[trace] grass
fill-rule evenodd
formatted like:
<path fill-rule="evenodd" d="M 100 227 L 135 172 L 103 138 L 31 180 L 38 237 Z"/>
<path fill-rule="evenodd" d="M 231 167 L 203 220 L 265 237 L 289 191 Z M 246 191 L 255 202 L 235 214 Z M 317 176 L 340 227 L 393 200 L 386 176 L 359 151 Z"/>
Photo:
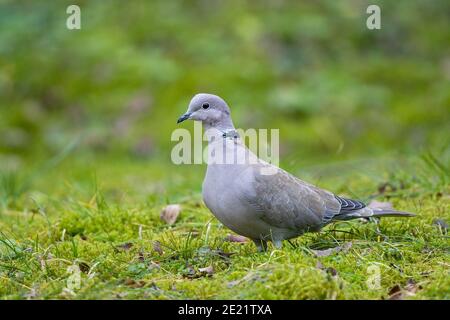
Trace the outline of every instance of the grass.
<path fill-rule="evenodd" d="M 14 171 L 1 174 L 2 209 L 0 223 L 0 296 L 4 299 L 303 299 L 388 299 L 399 285 L 404 299 L 450 299 L 449 239 L 445 229 L 432 224 L 435 219 L 449 220 L 449 168 L 433 155 L 427 154 L 420 159 L 414 158 L 401 168 L 384 169 L 382 176 L 346 174 L 338 176 L 318 174 L 317 168 L 301 174 L 331 190 L 346 194 L 366 196 L 392 202 L 397 209 L 418 213 L 418 217 L 407 219 L 382 219 L 379 223 L 356 221 L 334 224 L 315 234 L 308 234 L 285 244 L 280 251 L 270 246 L 268 252 L 257 253 L 253 244 L 228 242 L 226 238 L 231 232 L 214 219 L 202 202 L 199 191 L 203 167 L 170 167 L 156 161 L 150 164 L 121 160 L 118 166 L 106 161 L 99 167 L 85 166 L 86 159 L 72 159 L 53 161 L 50 169 L 31 173 L 32 179 Z M 180 203 L 183 209 L 177 222 L 171 227 L 159 219 L 160 210 L 168 203 Z M 314 251 L 342 246 L 351 242 L 347 249 L 324 256 L 317 256 Z M 367 284 L 374 268 L 380 271 L 380 286 L 370 289 Z"/>

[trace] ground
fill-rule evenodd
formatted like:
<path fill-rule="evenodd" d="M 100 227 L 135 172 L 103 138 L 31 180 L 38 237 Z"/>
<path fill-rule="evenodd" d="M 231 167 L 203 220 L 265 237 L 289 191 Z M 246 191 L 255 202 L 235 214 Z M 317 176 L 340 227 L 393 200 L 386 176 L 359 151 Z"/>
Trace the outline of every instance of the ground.
<path fill-rule="evenodd" d="M 415 218 L 385 218 L 379 221 L 353 221 L 334 224 L 315 234 L 308 234 L 285 244 L 280 250 L 270 246 L 268 252 L 258 253 L 251 242 L 231 242 L 226 239 L 232 233 L 212 216 L 201 200 L 200 189 L 204 166 L 175 166 L 156 161 L 150 162 L 121 159 L 117 163 L 96 157 L 96 163 L 89 157 L 57 156 L 34 172 L 2 175 L 2 218 L 0 222 L 0 296 L 4 299 L 221 299 L 450 299 L 449 243 L 446 231 L 450 201 L 448 193 L 448 169 L 430 154 L 419 158 L 396 159 L 396 165 L 362 167 L 355 162 L 328 164 L 323 168 L 288 168 L 295 174 L 332 191 L 366 200 L 389 201 L 397 209 L 417 213 Z M 160 219 L 160 212 L 167 204 L 180 203 L 182 210 L 175 224 L 169 225 Z"/>

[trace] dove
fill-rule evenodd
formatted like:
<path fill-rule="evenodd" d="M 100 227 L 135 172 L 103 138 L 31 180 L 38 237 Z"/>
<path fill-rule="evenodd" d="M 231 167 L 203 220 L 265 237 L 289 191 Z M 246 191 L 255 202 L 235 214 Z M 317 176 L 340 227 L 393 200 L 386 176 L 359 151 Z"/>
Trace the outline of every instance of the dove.
<path fill-rule="evenodd" d="M 277 248 L 282 248 L 282 241 L 297 237 L 307 232 L 317 232 L 330 223 L 337 221 L 374 217 L 409 217 L 415 214 L 384 208 L 371 208 L 361 201 L 339 196 L 301 180 L 280 168 L 259 158 L 247 148 L 234 127 L 229 106 L 223 99 L 216 95 L 200 93 L 194 96 L 190 102 L 186 113 L 179 117 L 177 124 L 187 120 L 201 121 L 208 140 L 208 164 L 202 187 L 202 194 L 205 205 L 221 223 L 236 233 L 251 239 L 257 247 L 258 251 L 266 251 L 269 240 Z"/>

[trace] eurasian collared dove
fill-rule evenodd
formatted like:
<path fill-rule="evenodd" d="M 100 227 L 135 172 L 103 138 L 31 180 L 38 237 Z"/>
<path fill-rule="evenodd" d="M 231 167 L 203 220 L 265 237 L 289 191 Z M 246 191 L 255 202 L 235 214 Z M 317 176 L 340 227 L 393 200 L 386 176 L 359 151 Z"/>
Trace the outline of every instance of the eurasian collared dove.
<path fill-rule="evenodd" d="M 318 231 L 328 224 L 335 221 L 369 217 L 401 216 L 403 217 L 414 216 L 414 214 L 387 209 L 370 208 L 360 201 L 344 198 L 300 180 L 287 172 L 260 159 L 246 147 L 235 130 L 227 103 L 220 97 L 210 94 L 197 94 L 191 100 L 187 112 L 178 119 L 178 123 L 190 119 L 202 122 L 208 137 L 208 152 L 210 156 L 202 188 L 204 202 L 218 220 L 235 232 L 253 240 L 259 250 L 266 250 L 268 241 L 272 241 L 276 248 L 280 248 L 283 240 L 294 238 L 306 232 Z"/>

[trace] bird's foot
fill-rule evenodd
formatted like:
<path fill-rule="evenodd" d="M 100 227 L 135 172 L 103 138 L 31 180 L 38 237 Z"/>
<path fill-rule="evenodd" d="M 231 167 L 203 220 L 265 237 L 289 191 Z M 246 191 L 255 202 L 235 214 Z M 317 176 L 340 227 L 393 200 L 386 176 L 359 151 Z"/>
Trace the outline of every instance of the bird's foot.
<path fill-rule="evenodd" d="M 263 252 L 267 251 L 267 241 L 263 240 L 253 240 L 253 241 L 257 248 L 258 252 Z"/>
<path fill-rule="evenodd" d="M 275 248 L 280 249 L 282 248 L 282 241 L 280 240 L 273 240 L 272 242 L 275 247 Z"/>
<path fill-rule="evenodd" d="M 263 252 L 267 251 L 268 248 L 267 241 L 263 240 L 253 240 L 257 248 L 258 252 Z M 272 240 L 272 242 L 273 244 L 276 249 L 281 249 L 282 247 L 282 241 L 280 240 Z"/>

